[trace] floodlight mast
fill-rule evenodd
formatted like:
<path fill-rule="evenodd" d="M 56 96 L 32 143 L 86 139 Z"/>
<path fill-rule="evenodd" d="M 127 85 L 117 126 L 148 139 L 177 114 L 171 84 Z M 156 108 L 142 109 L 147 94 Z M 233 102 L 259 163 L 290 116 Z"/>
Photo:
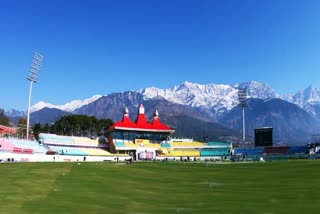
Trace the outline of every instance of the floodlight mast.
<path fill-rule="evenodd" d="M 245 107 L 247 107 L 247 102 L 246 104 L 247 98 L 247 89 L 245 88 L 241 88 L 243 89 L 238 89 L 238 93 L 239 107 L 243 108 L 242 109 L 242 133 L 243 135 L 242 140 L 244 144 L 245 141 Z"/>
<path fill-rule="evenodd" d="M 30 82 L 29 93 L 28 107 L 27 116 L 27 141 L 29 138 L 29 129 L 30 113 L 30 109 L 32 90 L 32 85 L 37 82 L 38 73 L 39 73 L 42 64 L 43 58 L 43 56 L 36 52 L 35 51 L 33 58 L 32 63 L 29 70 L 29 74 L 27 78 Z"/>

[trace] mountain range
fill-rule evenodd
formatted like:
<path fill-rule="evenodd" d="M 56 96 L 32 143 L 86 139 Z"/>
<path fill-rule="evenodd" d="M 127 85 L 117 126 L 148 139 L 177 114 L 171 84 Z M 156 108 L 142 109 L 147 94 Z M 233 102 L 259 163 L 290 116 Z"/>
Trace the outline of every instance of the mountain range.
<path fill-rule="evenodd" d="M 232 85 L 218 84 L 207 84 L 203 85 L 189 82 L 186 81 L 180 85 L 165 89 L 156 88 L 154 87 L 142 89 L 138 91 L 130 91 L 115 93 L 103 96 L 97 95 L 85 100 L 76 100 L 59 106 L 44 102 L 40 102 L 31 107 L 31 122 L 34 123 L 38 122 L 42 123 L 53 122 L 63 115 L 70 114 L 82 114 L 95 116 L 98 118 L 109 118 L 116 121 L 122 118 L 123 110 L 124 106 L 128 107 L 131 119 L 134 120 L 137 114 L 138 105 L 142 103 L 145 105 L 147 117 L 151 118 L 156 108 L 159 112 L 162 119 L 175 128 L 177 135 L 185 135 L 189 134 L 198 138 L 201 136 L 209 136 L 210 139 L 216 139 L 223 136 L 229 136 L 237 138 L 240 136 L 242 121 L 238 98 L 238 89 L 243 88 L 247 88 L 248 102 L 248 108 L 246 108 L 246 130 L 249 138 L 253 138 L 254 127 L 273 126 L 275 139 L 280 144 L 292 144 L 302 143 L 310 140 L 311 135 L 320 132 L 320 94 L 319 90 L 312 86 L 293 94 L 282 95 L 277 94 L 274 90 L 265 84 L 254 81 L 246 82 Z M 11 110 L 5 113 L 11 118 L 22 117 L 26 113 L 15 110 Z M 204 127 L 211 127 L 212 124 L 215 128 L 208 130 Z M 186 131 L 182 129 L 189 126 Z M 191 126 L 197 124 L 199 126 Z"/>

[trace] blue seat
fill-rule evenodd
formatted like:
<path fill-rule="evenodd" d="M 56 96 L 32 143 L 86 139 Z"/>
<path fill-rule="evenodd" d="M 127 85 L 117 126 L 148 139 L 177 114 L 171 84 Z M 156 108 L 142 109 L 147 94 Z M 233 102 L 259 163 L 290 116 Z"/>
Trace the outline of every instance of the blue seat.
<path fill-rule="evenodd" d="M 122 142 L 115 142 L 115 145 L 118 147 L 125 147 L 124 143 Z"/>

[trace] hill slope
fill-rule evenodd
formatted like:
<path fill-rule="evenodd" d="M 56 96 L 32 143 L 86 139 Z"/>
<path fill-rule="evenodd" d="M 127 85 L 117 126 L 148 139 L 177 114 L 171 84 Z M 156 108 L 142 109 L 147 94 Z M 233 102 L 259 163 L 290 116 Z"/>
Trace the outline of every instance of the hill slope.
<path fill-rule="evenodd" d="M 320 128 L 318 120 L 305 111 L 298 107 L 298 106 L 280 99 L 258 100 L 260 99 L 250 99 L 248 103 L 249 107 L 245 109 L 246 115 L 246 133 L 250 136 L 254 136 L 254 128 L 263 127 L 273 127 L 274 139 L 276 142 L 284 144 L 298 144 L 307 143 L 310 139 L 312 134 L 319 132 Z M 242 117 L 241 108 L 235 107 L 220 120 L 220 122 L 228 127 L 238 130 L 242 130 Z"/>

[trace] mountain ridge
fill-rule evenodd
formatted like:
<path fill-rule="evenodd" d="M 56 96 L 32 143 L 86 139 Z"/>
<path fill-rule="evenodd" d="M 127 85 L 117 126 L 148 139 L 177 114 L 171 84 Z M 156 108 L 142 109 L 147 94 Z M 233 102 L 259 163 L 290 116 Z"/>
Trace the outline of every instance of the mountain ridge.
<path fill-rule="evenodd" d="M 107 118 L 117 121 L 122 119 L 124 107 L 128 107 L 131 119 L 136 120 L 138 106 L 142 103 L 146 108 L 146 117 L 151 118 L 156 109 L 166 122 L 166 123 L 175 125 L 178 133 L 186 135 L 192 133 L 199 138 L 202 135 L 210 135 L 211 140 L 218 138 L 212 133 L 208 133 L 209 129 L 206 126 L 212 127 L 213 131 L 219 133 L 229 133 L 230 137 L 238 137 L 237 133 L 241 133 L 241 114 L 238 105 L 238 88 L 247 88 L 249 106 L 245 111 L 250 113 L 246 116 L 248 131 L 248 137 L 252 136 L 254 127 L 269 126 L 274 126 L 275 134 L 277 141 L 284 143 L 292 142 L 296 139 L 300 142 L 310 139 L 310 135 L 319 132 L 320 106 L 320 98 L 319 91 L 315 88 L 311 86 L 294 94 L 284 96 L 280 96 L 271 88 L 265 84 L 254 81 L 231 85 L 215 84 L 208 84 L 204 85 L 193 83 L 187 81 L 182 84 L 174 86 L 168 89 L 159 89 L 154 87 L 132 91 L 119 92 L 103 96 L 89 98 L 85 100 L 87 102 L 70 102 L 64 105 L 58 106 L 50 104 L 50 108 L 46 107 L 38 111 L 32 112 L 31 117 L 31 122 L 53 122 L 63 115 L 72 114 L 82 114 L 90 116 L 94 116 L 100 119 Z M 61 110 L 61 106 L 69 111 Z M 45 102 L 40 105 L 41 106 L 45 106 Z M 195 125 L 192 123 L 197 123 L 202 125 Z M 15 112 L 16 116 L 20 112 Z M 223 124 L 221 127 L 217 123 Z M 188 126 L 194 128 L 188 129 Z M 230 131 L 232 128 L 234 132 Z"/>
<path fill-rule="evenodd" d="M 279 98 L 295 104 L 315 115 L 319 114 L 314 110 L 314 106 L 320 106 L 320 91 L 313 86 L 309 86 L 305 89 L 299 91 L 295 93 L 286 94 L 281 96 L 266 84 L 255 81 L 249 81 L 231 85 L 225 84 L 213 84 L 215 83 L 203 84 L 193 83 L 186 81 L 181 84 L 167 89 L 163 89 L 151 87 L 134 91 L 143 94 L 143 99 L 149 99 L 160 96 L 172 102 L 198 108 L 203 108 L 210 109 L 218 114 L 218 115 L 226 111 L 230 110 L 238 104 L 238 95 L 237 93 L 239 88 L 247 88 L 248 98 L 257 98 L 262 99 L 275 98 Z M 83 100 L 74 100 L 62 105 L 56 105 L 42 101 L 38 102 L 30 108 L 31 113 L 46 107 L 51 108 L 55 108 L 72 113 L 77 109 L 89 104 L 107 95 L 95 95 L 91 97 Z M 11 116 L 14 114 L 24 115 L 26 111 L 22 111 L 10 109 L 5 115 Z"/>
<path fill-rule="evenodd" d="M 253 137 L 254 131 L 255 128 L 266 127 L 272 127 L 274 131 L 274 140 L 283 144 L 295 144 L 310 141 L 312 134 L 320 131 L 320 123 L 318 118 L 314 117 L 310 114 L 296 105 L 278 98 L 262 100 L 254 98 L 250 98 L 248 101 L 248 106 L 245 110 L 246 114 L 246 132 Z M 227 127 L 238 130 L 242 128 L 242 119 L 241 108 L 234 108 L 220 119 L 219 122 Z"/>

